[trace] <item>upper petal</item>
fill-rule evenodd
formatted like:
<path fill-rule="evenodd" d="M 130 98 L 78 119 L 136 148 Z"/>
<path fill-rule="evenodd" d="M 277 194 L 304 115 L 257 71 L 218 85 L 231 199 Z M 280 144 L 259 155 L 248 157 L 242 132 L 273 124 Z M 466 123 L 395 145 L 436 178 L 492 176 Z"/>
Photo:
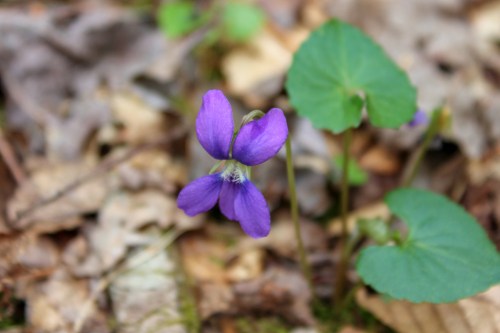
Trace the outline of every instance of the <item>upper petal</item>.
<path fill-rule="evenodd" d="M 187 215 L 192 216 L 205 212 L 214 207 L 219 197 L 223 181 L 219 173 L 210 175 L 199 178 L 193 181 L 181 190 L 177 199 L 177 204 Z"/>
<path fill-rule="evenodd" d="M 270 212 L 266 201 L 261 193 L 252 182 L 247 180 L 248 181 L 238 184 L 239 188 L 234 203 L 234 209 L 237 219 L 245 233 L 254 238 L 266 237 L 270 231 Z"/>
<path fill-rule="evenodd" d="M 223 181 L 222 188 L 220 194 L 219 205 L 221 212 L 230 220 L 234 221 L 238 220 L 235 213 L 234 203 L 236 197 L 239 192 L 241 185 L 242 184 L 230 181 Z"/>
<path fill-rule="evenodd" d="M 199 141 L 205 150 L 214 158 L 221 160 L 229 158 L 229 152 L 234 130 L 234 124 L 231 106 L 229 102 L 220 90 L 209 90 L 204 95 L 201 107 L 196 120 L 196 132 Z"/>
<path fill-rule="evenodd" d="M 257 120 L 252 121 L 243 126 L 239 132 L 235 140 L 232 153 L 233 158 L 246 165 L 252 166 L 262 163 L 274 156 L 278 152 L 285 142 L 288 134 L 288 130 L 286 120 L 282 110 L 277 108 L 273 108 L 263 117 Z"/>

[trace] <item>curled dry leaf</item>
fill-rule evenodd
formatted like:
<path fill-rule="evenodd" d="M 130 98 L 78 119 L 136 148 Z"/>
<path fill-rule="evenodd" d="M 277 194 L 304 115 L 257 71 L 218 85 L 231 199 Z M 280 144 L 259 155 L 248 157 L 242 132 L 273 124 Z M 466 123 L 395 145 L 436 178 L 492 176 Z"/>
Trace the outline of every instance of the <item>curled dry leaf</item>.
<path fill-rule="evenodd" d="M 287 69 L 290 66 L 293 52 L 307 36 L 307 32 L 301 29 L 289 31 L 286 36 L 288 42 L 275 34 L 268 28 L 266 28 L 242 48 L 233 51 L 223 59 L 222 70 L 225 75 L 228 85 L 229 90 L 234 94 L 253 102 L 252 104 L 257 105 L 262 103 L 266 98 L 276 95 L 282 88 L 283 79 Z"/>
<path fill-rule="evenodd" d="M 72 325 L 80 314 L 81 307 L 90 296 L 90 285 L 89 281 L 73 279 L 62 267 L 46 280 L 31 283 L 23 288 L 24 297 L 27 303 L 27 323 L 37 332 L 45 332 L 70 333 Z M 107 326 L 106 320 L 104 316 L 96 306 L 92 305 L 88 310 L 88 320 L 85 325 L 83 331 L 87 332 L 104 333 L 110 332 Z"/>
<path fill-rule="evenodd" d="M 110 105 L 115 121 L 123 126 L 123 130 L 120 133 L 120 138 L 124 141 L 131 144 L 138 144 L 147 142 L 154 138 L 163 137 L 166 129 L 163 114 L 149 106 L 139 97 L 130 92 L 123 92 L 113 93 L 106 98 L 110 100 Z"/>
<path fill-rule="evenodd" d="M 17 279 L 21 277 L 41 276 L 50 274 L 56 267 L 59 262 L 59 252 L 53 242 L 48 238 L 31 233 L 24 232 L 12 235 L 0 236 L 0 280 L 12 278 Z"/>
<path fill-rule="evenodd" d="M 68 163 L 40 163 L 32 173 L 29 180 L 17 189 L 15 194 L 8 204 L 8 213 L 11 220 L 15 221 L 14 228 L 23 229 L 30 227 L 34 230 L 41 232 L 52 232 L 75 227 L 82 223 L 80 215 L 97 211 L 102 204 L 109 190 L 108 178 L 103 176 L 97 177 L 84 184 L 75 190 L 68 193 L 52 203 L 37 208 L 25 216 L 17 219 L 18 214 L 22 214 L 35 206 L 41 200 L 57 193 L 83 175 L 92 171 L 96 163 L 88 162 Z"/>
<path fill-rule="evenodd" d="M 239 310 L 245 313 L 270 313 L 282 316 L 292 323 L 302 325 L 313 325 L 315 321 L 310 309 L 309 304 L 311 297 L 306 281 L 303 276 L 299 271 L 277 266 L 267 269 L 262 276 L 254 280 L 245 282 L 241 282 L 234 285 L 235 303 Z"/>
<path fill-rule="evenodd" d="M 404 301 L 388 301 L 377 295 L 370 295 L 366 289 L 360 289 L 356 295 L 357 303 L 372 313 L 390 327 L 401 333 L 464 333 L 487 332 L 496 332 L 500 330 L 500 287 L 496 286 L 484 293 L 449 304 L 431 304 L 423 303 L 417 304 Z"/>
<path fill-rule="evenodd" d="M 64 260 L 70 266 L 73 273 L 78 276 L 95 276 L 112 268 L 125 257 L 128 249 L 133 246 L 138 246 L 150 242 L 151 236 L 141 230 L 151 225 L 164 230 L 169 228 L 179 221 L 182 229 L 189 229 L 189 223 L 191 228 L 197 225 L 199 218 L 185 218 L 177 206 L 174 199 L 157 190 L 150 189 L 135 193 L 121 192 L 107 198 L 106 203 L 100 210 L 97 225 L 86 224 L 84 230 L 85 238 L 79 237 L 75 238 L 64 254 Z"/>

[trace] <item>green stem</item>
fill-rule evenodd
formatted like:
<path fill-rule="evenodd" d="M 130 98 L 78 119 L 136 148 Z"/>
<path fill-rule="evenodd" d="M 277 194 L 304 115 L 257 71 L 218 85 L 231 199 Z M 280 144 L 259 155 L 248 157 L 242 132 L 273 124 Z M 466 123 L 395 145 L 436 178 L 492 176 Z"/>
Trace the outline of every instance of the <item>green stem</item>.
<path fill-rule="evenodd" d="M 442 113 L 443 109 L 439 108 L 434 111 L 432 115 L 431 121 L 429 125 L 425 134 L 424 139 L 418 148 L 415 152 L 411 157 L 407 168 L 402 179 L 401 184 L 402 187 L 409 187 L 413 182 L 417 172 L 428 148 L 432 140 L 439 131 L 441 126 Z"/>
<path fill-rule="evenodd" d="M 349 170 L 350 152 L 349 152 L 352 139 L 352 129 L 348 128 L 344 134 L 343 140 L 342 165 L 341 192 L 341 232 L 339 245 L 340 247 L 340 259 L 336 271 L 336 275 L 334 280 L 333 299 L 335 309 L 339 310 L 342 305 L 342 301 L 346 282 L 346 275 L 350 252 L 348 248 L 348 232 L 347 227 L 349 199 Z"/>
<path fill-rule="evenodd" d="M 287 138 L 286 143 L 286 152 L 287 170 L 287 174 L 290 192 L 291 214 L 295 232 L 296 242 L 297 242 L 299 258 L 301 269 L 307 281 L 313 300 L 315 299 L 315 292 L 313 283 L 311 270 L 306 254 L 301 235 L 301 229 L 299 221 L 299 215 L 296 191 L 295 179 L 293 166 L 291 145 L 290 138 Z"/>

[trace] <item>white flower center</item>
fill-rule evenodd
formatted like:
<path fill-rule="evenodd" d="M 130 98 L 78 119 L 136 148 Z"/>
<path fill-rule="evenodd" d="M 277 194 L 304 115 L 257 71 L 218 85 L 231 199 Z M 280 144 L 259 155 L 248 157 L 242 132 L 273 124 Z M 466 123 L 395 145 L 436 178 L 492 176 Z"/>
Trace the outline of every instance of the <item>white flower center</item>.
<path fill-rule="evenodd" d="M 234 160 L 228 160 L 221 175 L 224 181 L 229 181 L 237 183 L 242 183 L 249 178 L 250 169 L 249 167 L 238 162 Z"/>

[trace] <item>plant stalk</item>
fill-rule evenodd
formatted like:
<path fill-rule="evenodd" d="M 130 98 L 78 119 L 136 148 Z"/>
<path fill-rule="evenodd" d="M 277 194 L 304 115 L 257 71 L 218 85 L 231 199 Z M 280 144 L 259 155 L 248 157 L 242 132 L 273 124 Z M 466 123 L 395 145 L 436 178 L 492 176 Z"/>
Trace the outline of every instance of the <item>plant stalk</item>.
<path fill-rule="evenodd" d="M 343 138 L 342 162 L 341 194 L 340 201 L 341 199 L 341 232 L 339 244 L 340 250 L 340 259 L 337 266 L 334 282 L 333 297 L 334 307 L 337 313 L 342 304 L 346 280 L 346 276 L 349 260 L 350 252 L 348 248 L 348 232 L 347 227 L 349 200 L 349 177 L 350 147 L 352 139 L 352 129 L 350 128 L 345 131 Z"/>
<path fill-rule="evenodd" d="M 401 187 L 408 187 L 412 184 L 414 180 L 421 163 L 427 151 L 432 140 L 439 131 L 441 127 L 442 115 L 443 109 L 439 108 L 434 111 L 432 115 L 431 121 L 428 127 L 423 140 L 419 147 L 411 157 L 407 168 L 402 179 L 401 183 Z"/>
<path fill-rule="evenodd" d="M 290 138 L 288 137 L 286 141 L 286 150 L 287 172 L 288 181 L 290 192 L 291 215 L 294 226 L 295 234 L 299 256 L 299 260 L 302 272 L 307 281 L 313 301 L 315 300 L 315 292 L 311 270 L 301 236 L 301 229 L 299 221 L 299 214 L 296 190 L 295 178 L 294 173 Z"/>

